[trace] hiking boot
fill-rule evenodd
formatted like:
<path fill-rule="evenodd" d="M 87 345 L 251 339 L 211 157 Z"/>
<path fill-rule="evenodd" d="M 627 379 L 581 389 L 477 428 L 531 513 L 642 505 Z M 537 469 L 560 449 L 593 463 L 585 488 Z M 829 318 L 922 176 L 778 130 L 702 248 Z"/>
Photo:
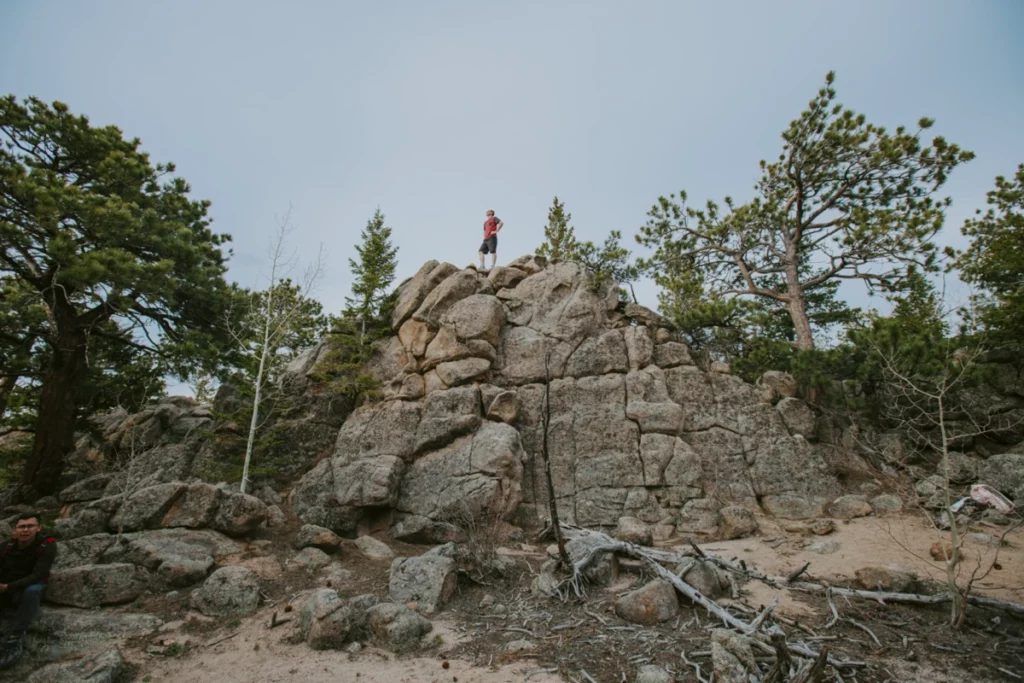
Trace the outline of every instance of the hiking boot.
<path fill-rule="evenodd" d="M 0 669 L 6 669 L 15 665 L 22 655 L 23 649 L 21 636 L 11 636 L 2 643 L 2 652 L 0 652 Z"/>

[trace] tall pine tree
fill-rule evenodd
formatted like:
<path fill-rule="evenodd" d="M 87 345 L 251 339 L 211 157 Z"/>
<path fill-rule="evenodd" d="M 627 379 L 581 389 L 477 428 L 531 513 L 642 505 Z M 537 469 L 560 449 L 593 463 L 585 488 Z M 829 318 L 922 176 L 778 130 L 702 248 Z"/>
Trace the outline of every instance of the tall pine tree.
<path fill-rule="evenodd" d="M 365 337 L 368 322 L 378 314 L 381 306 L 387 297 L 387 291 L 394 278 L 397 262 L 398 247 L 392 246 L 390 239 L 392 229 L 384 225 L 385 217 L 378 208 L 361 234 L 362 243 L 356 246 L 360 260 L 348 259 L 354 279 L 352 287 L 353 297 L 346 297 L 347 314 L 356 319 L 360 327 L 360 339 Z"/>

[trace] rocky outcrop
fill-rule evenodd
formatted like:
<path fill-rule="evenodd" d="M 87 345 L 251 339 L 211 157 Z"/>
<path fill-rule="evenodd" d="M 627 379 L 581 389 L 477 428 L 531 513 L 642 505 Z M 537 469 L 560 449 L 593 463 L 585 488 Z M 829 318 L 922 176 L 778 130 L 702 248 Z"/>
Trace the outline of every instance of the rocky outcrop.
<path fill-rule="evenodd" d="M 731 503 L 785 517 L 811 518 L 843 492 L 829 465 L 831 447 L 818 442 L 815 412 L 795 396 L 793 379 L 776 372 L 754 387 L 719 366 L 708 372 L 696 366 L 686 346 L 666 328 L 664 319 L 642 306 L 620 304 L 612 283 L 595 284 L 577 264 L 529 256 L 486 274 L 430 261 L 399 288 L 392 322 L 395 335 L 379 343 L 380 358 L 369 366 L 383 384 L 382 399 L 357 408 L 341 426 L 331 454 L 297 483 L 290 502 L 301 519 L 352 537 L 365 520 L 390 519 L 393 536 L 416 541 L 445 541 L 466 514 L 537 521 L 545 516 L 546 491 L 540 460 L 544 406 L 550 402 L 548 445 L 560 513 L 567 522 L 612 528 L 625 516 L 652 528 L 710 532 L 723 523 L 716 510 Z"/>

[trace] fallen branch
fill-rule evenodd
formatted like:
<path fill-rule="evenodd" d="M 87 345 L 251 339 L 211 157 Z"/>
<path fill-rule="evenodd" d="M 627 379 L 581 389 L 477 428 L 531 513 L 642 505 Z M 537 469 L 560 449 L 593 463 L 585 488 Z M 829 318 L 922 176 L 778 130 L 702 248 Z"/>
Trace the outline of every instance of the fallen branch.
<path fill-rule="evenodd" d="M 943 593 L 932 595 L 851 589 L 836 587 L 829 587 L 819 584 L 804 582 L 796 582 L 789 588 L 815 593 L 821 593 L 829 591 L 840 596 L 876 601 L 884 605 L 887 602 L 933 606 L 951 602 L 954 598 L 948 593 Z M 966 599 L 970 604 L 1002 610 L 1024 619 L 1024 604 L 978 596 L 971 595 Z"/>

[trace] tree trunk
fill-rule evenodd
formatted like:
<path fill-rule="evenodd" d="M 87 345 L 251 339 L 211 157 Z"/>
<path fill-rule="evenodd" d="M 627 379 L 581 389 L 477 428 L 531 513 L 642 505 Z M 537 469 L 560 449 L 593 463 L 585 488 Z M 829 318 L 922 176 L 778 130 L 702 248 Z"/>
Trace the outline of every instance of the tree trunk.
<path fill-rule="evenodd" d="M 74 328 L 59 334 L 49 367 L 42 383 L 33 449 L 23 471 L 22 486 L 40 495 L 51 495 L 55 493 L 63 467 L 65 455 L 74 449 L 76 410 L 74 394 L 87 368 L 87 336 L 85 328 Z"/>
<path fill-rule="evenodd" d="M 14 375 L 9 375 L 0 379 L 0 422 L 6 413 L 9 398 L 17 382 L 18 377 Z"/>
<path fill-rule="evenodd" d="M 794 247 L 789 247 L 786 252 L 790 262 L 786 270 L 786 288 L 789 299 L 788 308 L 794 327 L 796 337 L 795 348 L 802 351 L 810 350 L 815 347 L 809 319 L 806 312 L 806 304 L 803 288 L 800 282 L 797 264 L 798 260 Z"/>
<path fill-rule="evenodd" d="M 789 312 L 794 325 L 796 337 L 795 347 L 800 351 L 811 350 L 815 348 L 811 327 L 806 311 L 806 304 L 801 291 L 801 294 L 792 297 L 788 305 Z"/>

